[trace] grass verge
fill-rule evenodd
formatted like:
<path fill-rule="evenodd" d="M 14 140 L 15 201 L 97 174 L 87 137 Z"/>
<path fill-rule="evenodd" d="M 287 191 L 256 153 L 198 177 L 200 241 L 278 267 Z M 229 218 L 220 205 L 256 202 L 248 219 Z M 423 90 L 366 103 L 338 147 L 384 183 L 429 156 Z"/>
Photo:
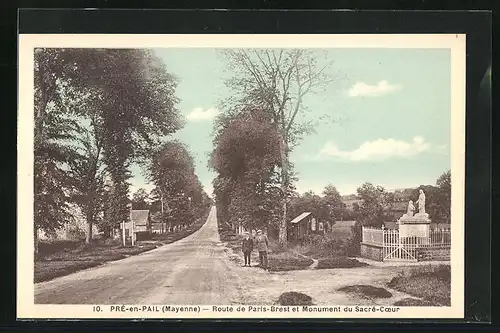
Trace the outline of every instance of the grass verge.
<path fill-rule="evenodd" d="M 209 210 L 190 227 L 181 231 L 164 235 L 155 235 L 152 241 L 138 241 L 136 246 L 132 247 L 124 247 L 118 242 L 103 241 L 97 240 L 90 245 L 75 241 L 58 241 L 51 243 L 40 243 L 40 258 L 34 262 L 34 283 L 46 281 L 82 270 L 98 266 L 108 262 L 122 259 L 148 251 L 184 238 L 198 230 L 207 221 Z"/>
<path fill-rule="evenodd" d="M 355 259 L 349 258 L 345 256 L 341 256 L 337 257 L 334 257 L 319 259 L 318 262 L 316 269 L 324 269 L 345 268 L 351 268 L 368 266 L 368 264 L 359 261 Z"/>
<path fill-rule="evenodd" d="M 451 273 L 449 265 L 432 266 L 422 266 L 413 268 L 406 272 L 402 272 L 391 280 L 387 286 L 391 288 L 408 294 L 412 296 L 420 298 L 424 301 L 437 306 L 451 306 Z"/>
<path fill-rule="evenodd" d="M 268 255 L 268 267 L 269 271 L 282 271 L 301 270 L 306 269 L 313 264 L 313 260 L 308 258 L 301 257 L 290 251 L 286 251 L 276 254 L 272 253 Z"/>

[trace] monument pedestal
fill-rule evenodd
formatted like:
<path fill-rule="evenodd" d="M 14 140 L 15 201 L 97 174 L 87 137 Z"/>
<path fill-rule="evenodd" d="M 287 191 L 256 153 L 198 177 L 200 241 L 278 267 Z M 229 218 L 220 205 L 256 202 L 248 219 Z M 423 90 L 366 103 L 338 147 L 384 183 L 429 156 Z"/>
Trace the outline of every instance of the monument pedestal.
<path fill-rule="evenodd" d="M 398 220 L 399 224 L 399 237 L 415 237 L 428 239 L 430 235 L 430 225 L 431 221 L 429 218 L 427 213 L 419 213 L 412 216 L 404 215 Z"/>

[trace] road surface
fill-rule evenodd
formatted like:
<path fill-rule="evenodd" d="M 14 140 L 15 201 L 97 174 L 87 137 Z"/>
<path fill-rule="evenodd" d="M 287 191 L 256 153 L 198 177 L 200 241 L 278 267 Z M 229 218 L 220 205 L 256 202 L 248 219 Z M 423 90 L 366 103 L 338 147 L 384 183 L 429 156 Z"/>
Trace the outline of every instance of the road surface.
<path fill-rule="evenodd" d="M 397 267 L 380 267 L 374 266 L 346 269 L 335 269 L 307 270 L 271 273 L 258 268 L 241 267 L 242 255 L 230 252 L 220 241 L 217 226 L 215 208 L 212 208 L 206 223 L 197 231 L 186 238 L 151 251 L 45 282 L 35 284 L 35 304 L 106 304 L 115 305 L 128 304 L 203 305 L 274 304 L 281 294 L 288 291 L 299 291 L 311 296 L 317 305 L 340 304 L 344 305 L 367 304 L 389 305 L 409 295 L 392 290 L 393 297 L 373 300 L 340 292 L 338 288 L 349 285 L 366 284 L 384 288 L 389 280 L 401 270 Z"/>
<path fill-rule="evenodd" d="M 183 239 L 142 254 L 106 264 L 96 268 L 86 270 L 35 285 L 35 304 L 189 304 L 203 305 L 238 304 L 241 297 L 238 287 L 240 285 L 239 276 L 241 269 L 229 260 L 219 239 L 215 210 L 213 207 L 206 222 L 198 231 Z"/>

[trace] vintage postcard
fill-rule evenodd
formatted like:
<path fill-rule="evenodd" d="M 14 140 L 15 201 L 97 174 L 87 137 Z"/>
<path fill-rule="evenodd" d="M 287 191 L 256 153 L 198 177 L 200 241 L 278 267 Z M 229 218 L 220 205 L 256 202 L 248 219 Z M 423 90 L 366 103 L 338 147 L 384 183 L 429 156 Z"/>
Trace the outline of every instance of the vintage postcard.
<path fill-rule="evenodd" d="M 53 35 L 19 35 L 18 237 L 17 318 L 42 318 L 464 318 L 465 55 L 465 35 Z"/>

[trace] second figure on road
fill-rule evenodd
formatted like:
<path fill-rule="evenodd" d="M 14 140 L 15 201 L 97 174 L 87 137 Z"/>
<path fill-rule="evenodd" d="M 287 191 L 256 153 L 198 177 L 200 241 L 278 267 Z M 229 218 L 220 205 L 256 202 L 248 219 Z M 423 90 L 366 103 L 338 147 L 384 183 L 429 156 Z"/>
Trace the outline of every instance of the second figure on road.
<path fill-rule="evenodd" d="M 243 240 L 242 245 L 242 249 L 244 256 L 245 263 L 244 266 L 250 266 L 250 263 L 251 253 L 253 249 L 253 241 L 248 232 L 245 233 L 245 237 Z"/>
<path fill-rule="evenodd" d="M 256 241 L 257 245 L 257 249 L 259 253 L 260 266 L 265 269 L 267 269 L 268 265 L 268 260 L 267 256 L 268 252 L 268 248 L 269 244 L 268 239 L 266 235 L 262 233 L 262 230 L 258 230 L 257 233 Z"/>

